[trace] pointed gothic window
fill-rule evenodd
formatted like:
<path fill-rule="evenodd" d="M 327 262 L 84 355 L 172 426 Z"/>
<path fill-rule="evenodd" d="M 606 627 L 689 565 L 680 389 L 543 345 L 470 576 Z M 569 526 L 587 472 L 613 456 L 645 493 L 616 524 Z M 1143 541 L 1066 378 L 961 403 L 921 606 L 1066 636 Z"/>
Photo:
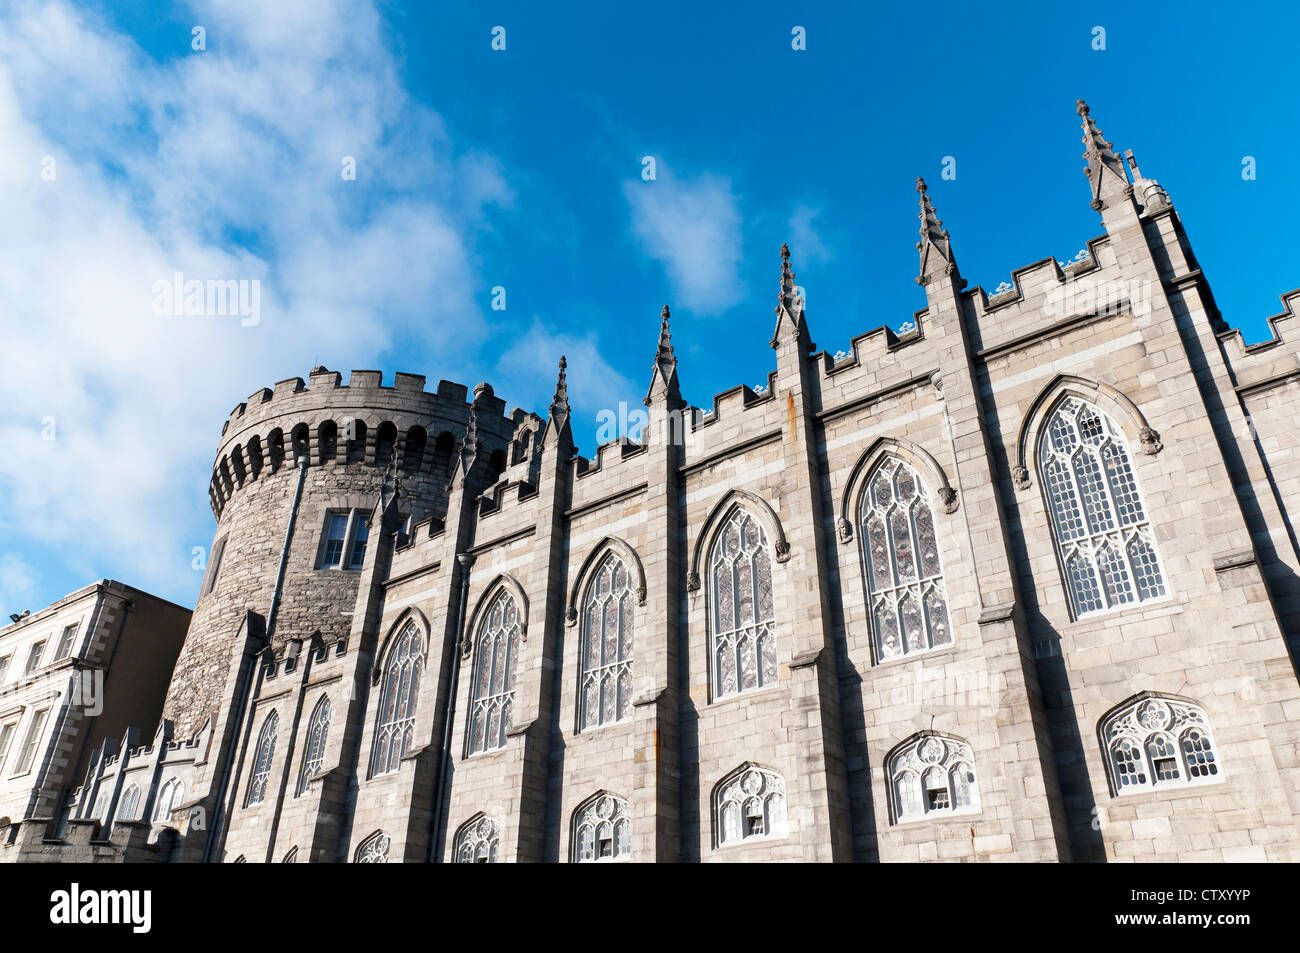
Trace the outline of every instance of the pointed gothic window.
<path fill-rule="evenodd" d="M 139 807 L 140 789 L 135 783 L 128 785 L 120 800 L 115 819 L 119 821 L 135 821 Z"/>
<path fill-rule="evenodd" d="M 298 853 L 298 847 L 294 846 L 285 854 L 281 862 L 287 864 L 293 863 L 297 863 Z"/>
<path fill-rule="evenodd" d="M 715 697 L 724 697 L 775 683 L 777 676 L 774 622 L 775 618 L 771 553 L 766 535 L 758 520 L 740 507 L 734 509 L 714 539 L 709 559 L 712 604 L 710 616 L 711 652 Z"/>
<path fill-rule="evenodd" d="M 729 846 L 747 841 L 783 837 L 788 833 L 784 779 L 775 772 L 748 764 L 734 773 L 717 786 L 714 796 L 714 823 L 719 846 Z"/>
<path fill-rule="evenodd" d="M 173 777 L 164 782 L 159 792 L 153 819 L 154 823 L 168 823 L 173 821 L 173 810 L 182 802 L 184 794 L 184 786 L 179 778 Z"/>
<path fill-rule="evenodd" d="M 253 767 L 246 799 L 246 806 L 262 803 L 265 797 L 272 766 L 278 723 L 278 713 L 272 709 L 264 721 L 257 742 Z"/>
<path fill-rule="evenodd" d="M 1051 514 L 1055 541 L 1075 617 L 1163 597 L 1167 591 L 1151 527 L 1122 432 L 1100 408 L 1070 396 L 1060 403 L 1044 424 L 1037 453 L 1040 478 Z"/>
<path fill-rule="evenodd" d="M 871 623 L 877 656 L 882 661 L 953 644 L 945 585 L 936 536 L 934 519 L 924 483 L 913 468 L 899 460 L 887 457 L 878 463 L 866 483 L 861 506 L 861 528 Z"/>
<path fill-rule="evenodd" d="M 370 836 L 358 846 L 355 856 L 355 862 L 362 864 L 372 864 L 387 863 L 391 842 L 389 836 L 379 830 Z"/>
<path fill-rule="evenodd" d="M 959 739 L 932 734 L 915 736 L 891 753 L 886 764 L 894 821 L 898 822 L 978 812 L 979 802 L 973 755 L 969 745 Z"/>
<path fill-rule="evenodd" d="M 577 863 L 625 861 L 631 858 L 630 827 L 630 813 L 628 803 L 625 799 L 609 794 L 600 794 L 586 802 L 575 811 L 572 862 Z"/>
<path fill-rule="evenodd" d="M 493 599 L 480 627 L 476 643 L 469 726 L 468 754 L 489 751 L 503 747 L 510 727 L 516 684 L 516 661 L 520 646 L 521 630 L 519 614 L 515 598 L 503 588 Z"/>
<path fill-rule="evenodd" d="M 379 699 L 378 720 L 372 763 L 372 775 L 380 775 L 396 771 L 402 758 L 409 749 L 413 741 L 418 690 L 424 662 L 424 650 L 420 630 L 413 620 L 408 622 L 388 652 Z"/>
<path fill-rule="evenodd" d="M 588 585 L 583 604 L 582 661 L 580 730 L 625 720 L 631 713 L 632 675 L 632 623 L 634 600 L 629 573 L 622 560 L 611 552 L 604 559 Z"/>
<path fill-rule="evenodd" d="M 461 827 L 456 836 L 454 845 L 453 856 L 455 863 L 497 863 L 501 828 L 498 820 L 484 815 L 478 815 Z"/>
<path fill-rule="evenodd" d="M 318 703 L 309 721 L 303 762 L 297 792 L 299 796 L 308 790 L 311 780 L 322 770 L 331 714 L 331 709 L 328 696 L 323 696 Z"/>
<path fill-rule="evenodd" d="M 1198 705 L 1170 698 L 1151 696 L 1140 696 L 1124 704 L 1107 716 L 1100 727 L 1101 741 L 1109 762 L 1113 793 L 1117 795 L 1139 791 L 1215 781 L 1222 777 L 1206 715 Z"/>

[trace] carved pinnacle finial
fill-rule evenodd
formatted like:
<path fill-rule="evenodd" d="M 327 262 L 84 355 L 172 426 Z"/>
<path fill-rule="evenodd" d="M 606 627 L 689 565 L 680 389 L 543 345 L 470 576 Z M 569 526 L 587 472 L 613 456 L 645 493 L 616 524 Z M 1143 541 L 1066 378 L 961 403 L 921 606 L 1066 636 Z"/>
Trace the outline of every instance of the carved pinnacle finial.
<path fill-rule="evenodd" d="M 1076 104 L 1076 111 L 1082 119 L 1083 141 L 1085 148 L 1084 157 L 1088 164 L 1084 171 L 1091 185 L 1093 196 L 1091 204 L 1094 209 L 1099 210 L 1107 204 L 1109 198 L 1116 194 L 1131 195 L 1132 191 L 1122 162 L 1113 150 L 1112 143 L 1105 139 L 1102 132 L 1091 118 L 1089 106 L 1080 98 Z"/>
<path fill-rule="evenodd" d="M 790 266 L 790 251 L 788 243 L 783 242 L 781 249 L 782 264 L 781 269 L 780 292 L 780 303 L 793 311 L 795 286 L 794 282 L 795 276 Z"/>
<path fill-rule="evenodd" d="M 948 232 L 942 228 L 943 222 L 937 218 L 937 214 L 927 194 L 927 187 L 922 178 L 917 177 L 916 190 L 920 196 L 920 241 L 916 242 L 920 256 L 920 270 L 916 281 L 923 286 L 938 274 L 949 275 L 955 272 L 956 268 L 952 253 Z"/>
<path fill-rule="evenodd" d="M 670 369 L 676 364 L 675 354 L 671 342 L 671 337 L 669 321 L 670 317 L 670 311 L 669 306 L 665 304 L 661 312 L 661 326 L 656 357 L 656 363 L 664 372 L 664 376 L 667 377 Z"/>
<path fill-rule="evenodd" d="M 644 402 L 648 407 L 657 395 L 666 395 L 670 403 L 676 404 L 681 400 L 676 378 L 676 367 L 677 363 L 670 333 L 670 308 L 666 303 L 661 310 L 661 323 L 655 359 L 652 369 L 652 378 L 650 388 Z"/>
<path fill-rule="evenodd" d="M 558 363 L 558 374 L 555 394 L 551 406 L 551 415 L 555 416 L 569 413 L 569 406 L 567 396 L 567 388 L 566 375 L 567 359 L 562 355 Z"/>

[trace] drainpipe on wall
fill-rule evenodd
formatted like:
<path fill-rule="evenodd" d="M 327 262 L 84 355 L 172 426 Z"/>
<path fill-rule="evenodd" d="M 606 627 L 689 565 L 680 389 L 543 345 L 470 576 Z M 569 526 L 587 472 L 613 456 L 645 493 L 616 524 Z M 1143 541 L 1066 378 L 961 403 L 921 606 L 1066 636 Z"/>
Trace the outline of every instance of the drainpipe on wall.
<path fill-rule="evenodd" d="M 462 553 L 456 557 L 460 568 L 460 590 L 457 620 L 455 628 L 456 637 L 452 645 L 452 665 L 447 697 L 444 709 L 441 754 L 429 849 L 429 862 L 439 862 L 441 855 L 439 845 L 444 835 L 445 821 L 444 802 L 447 780 L 450 773 L 452 736 L 460 663 L 470 571 L 475 559 L 474 554 Z"/>
<path fill-rule="evenodd" d="M 232 708 L 236 713 L 236 721 L 222 766 L 217 796 L 214 803 L 214 816 L 201 860 L 202 864 L 209 862 L 224 823 L 227 789 L 237 747 L 243 748 L 239 743 L 253 679 L 259 667 L 254 659 L 250 661 Z M 275 585 L 263 640 L 263 646 L 271 645 L 286 572 L 290 546 L 294 532 L 309 461 L 305 453 L 296 460 L 299 470 L 295 493 L 280 557 Z M 245 648 L 245 658 L 249 654 Z"/>

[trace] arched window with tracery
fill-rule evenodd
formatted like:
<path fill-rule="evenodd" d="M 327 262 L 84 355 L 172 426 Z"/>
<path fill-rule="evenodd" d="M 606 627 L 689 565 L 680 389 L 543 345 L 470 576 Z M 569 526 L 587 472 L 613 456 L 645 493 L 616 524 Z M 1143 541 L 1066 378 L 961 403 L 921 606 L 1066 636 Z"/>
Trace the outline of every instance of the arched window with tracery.
<path fill-rule="evenodd" d="M 308 727 L 303 762 L 297 792 L 300 795 L 306 792 L 312 779 L 321 772 L 324 763 L 325 747 L 328 735 L 331 712 L 331 708 L 328 696 L 322 696 L 311 716 Z"/>
<path fill-rule="evenodd" d="M 1076 397 L 1067 397 L 1056 407 L 1043 426 L 1038 448 L 1039 473 L 1051 516 L 1055 542 L 1072 609 L 1076 617 L 1163 597 L 1167 590 L 1147 512 L 1122 432 L 1102 410 Z"/>
<path fill-rule="evenodd" d="M 387 863 L 391 842 L 390 837 L 381 831 L 377 831 L 359 845 L 355 854 L 355 863 L 370 864 Z"/>
<path fill-rule="evenodd" d="M 631 858 L 631 826 L 629 805 L 625 799 L 606 793 L 602 793 L 584 803 L 574 812 L 572 861 L 576 863 L 625 861 Z"/>
<path fill-rule="evenodd" d="M 897 822 L 978 812 L 980 808 L 973 753 L 969 745 L 960 739 L 933 734 L 915 736 L 890 754 L 886 766 L 894 818 Z"/>
<path fill-rule="evenodd" d="M 709 557 L 712 610 L 710 616 L 712 669 L 715 697 L 722 697 L 776 683 L 775 613 L 771 553 L 766 534 L 757 519 L 743 508 L 738 507 L 732 511 L 714 539 Z"/>
<path fill-rule="evenodd" d="M 1109 763 L 1113 793 L 1117 795 L 1139 791 L 1220 780 L 1222 776 L 1207 717 L 1198 705 L 1173 698 L 1141 696 L 1122 705 L 1103 720 L 1100 732 L 1102 745 Z"/>
<path fill-rule="evenodd" d="M 479 815 L 462 826 L 456 835 L 453 851 L 454 863 L 497 863 L 499 850 L 501 827 L 496 819 L 483 815 Z"/>
<path fill-rule="evenodd" d="M 135 820 L 139 809 L 140 789 L 135 783 L 128 785 L 121 798 L 116 814 L 116 819 L 120 821 L 130 821 Z"/>
<path fill-rule="evenodd" d="M 516 664 L 521 638 L 521 621 L 516 601 L 509 591 L 503 588 L 493 598 L 480 626 L 475 645 L 475 660 L 472 683 L 472 698 L 469 725 L 469 754 L 503 748 L 510 725 L 516 685 Z"/>
<path fill-rule="evenodd" d="M 413 743 L 416 710 L 420 680 L 425 658 L 423 641 L 420 630 L 413 620 L 408 622 L 390 648 L 385 664 L 379 700 L 378 719 L 372 762 L 372 775 L 380 775 L 396 771 L 402 758 Z"/>
<path fill-rule="evenodd" d="M 926 488 L 918 473 L 908 464 L 888 456 L 877 464 L 865 485 L 861 507 L 862 537 L 871 622 L 877 656 L 882 661 L 953 644 L 945 585 L 934 520 Z"/>
<path fill-rule="evenodd" d="M 272 709 L 264 721 L 257 742 L 253 767 L 246 799 L 246 807 L 264 801 L 272 766 L 278 725 L 278 713 Z"/>
<path fill-rule="evenodd" d="M 178 777 L 173 777 L 164 782 L 159 791 L 153 819 L 154 823 L 168 823 L 173 821 L 173 810 L 183 801 L 184 791 L 184 786 Z"/>
<path fill-rule="evenodd" d="M 627 566 L 616 554 L 608 553 L 588 584 L 583 602 L 582 663 L 580 730 L 625 720 L 631 713 L 632 675 L 632 624 L 635 599 Z"/>
<path fill-rule="evenodd" d="M 729 846 L 747 841 L 781 837 L 788 833 L 786 805 L 786 789 L 784 779 L 775 772 L 752 765 L 748 765 L 738 770 L 718 785 L 714 794 L 714 820 L 719 846 Z"/>

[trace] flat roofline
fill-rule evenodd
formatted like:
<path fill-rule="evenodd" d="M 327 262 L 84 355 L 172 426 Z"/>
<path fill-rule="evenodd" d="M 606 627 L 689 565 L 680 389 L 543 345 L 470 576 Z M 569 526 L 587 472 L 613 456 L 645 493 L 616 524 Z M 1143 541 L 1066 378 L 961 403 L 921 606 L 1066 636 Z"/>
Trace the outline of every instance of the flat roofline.
<path fill-rule="evenodd" d="M 23 627 L 46 620 L 71 604 L 101 592 L 109 592 L 122 598 L 142 598 L 192 614 L 193 610 L 116 580 L 104 578 L 88 584 L 69 594 L 17 621 L 11 621 L 0 628 L 0 638 Z"/>

